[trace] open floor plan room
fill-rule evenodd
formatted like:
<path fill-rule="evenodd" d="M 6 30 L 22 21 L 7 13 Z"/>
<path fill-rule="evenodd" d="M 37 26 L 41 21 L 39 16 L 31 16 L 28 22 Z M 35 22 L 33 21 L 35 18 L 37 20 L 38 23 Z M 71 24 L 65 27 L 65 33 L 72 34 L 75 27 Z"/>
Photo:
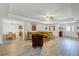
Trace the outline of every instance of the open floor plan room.
<path fill-rule="evenodd" d="M 0 3 L 0 56 L 79 56 L 79 4 L 77 3 Z"/>

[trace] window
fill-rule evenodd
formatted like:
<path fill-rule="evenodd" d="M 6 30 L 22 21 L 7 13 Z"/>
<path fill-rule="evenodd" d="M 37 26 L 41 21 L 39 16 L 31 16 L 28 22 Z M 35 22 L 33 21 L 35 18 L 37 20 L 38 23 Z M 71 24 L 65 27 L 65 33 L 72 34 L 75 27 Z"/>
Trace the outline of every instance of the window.
<path fill-rule="evenodd" d="M 71 27 L 70 26 L 66 26 L 66 31 L 71 31 Z"/>
<path fill-rule="evenodd" d="M 72 31 L 74 31 L 74 26 L 72 26 Z"/>
<path fill-rule="evenodd" d="M 66 31 L 72 31 L 73 33 L 74 29 L 74 26 L 66 26 Z"/>

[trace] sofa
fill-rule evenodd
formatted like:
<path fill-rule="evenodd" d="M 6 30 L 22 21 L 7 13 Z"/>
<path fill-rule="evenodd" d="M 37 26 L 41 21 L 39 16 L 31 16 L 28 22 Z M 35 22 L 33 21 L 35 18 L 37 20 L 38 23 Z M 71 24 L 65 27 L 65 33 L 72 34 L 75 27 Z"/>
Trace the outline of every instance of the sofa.
<path fill-rule="evenodd" d="M 15 40 L 16 38 L 16 34 L 11 32 L 7 32 L 9 33 L 3 35 L 3 39 L 8 40 Z"/>

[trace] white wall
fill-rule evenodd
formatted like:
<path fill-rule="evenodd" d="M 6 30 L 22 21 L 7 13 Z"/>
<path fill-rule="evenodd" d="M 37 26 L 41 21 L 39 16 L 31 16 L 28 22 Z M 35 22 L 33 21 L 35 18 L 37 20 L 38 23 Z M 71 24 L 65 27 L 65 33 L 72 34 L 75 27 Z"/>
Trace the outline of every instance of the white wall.
<path fill-rule="evenodd" d="M 32 24 L 36 24 L 36 31 L 45 31 L 45 28 L 44 28 L 46 25 L 38 23 L 32 22 L 25 22 L 25 32 L 31 32 L 32 30 Z"/>
<path fill-rule="evenodd" d="M 77 33 L 78 29 L 77 31 L 76 27 L 79 26 L 79 23 L 70 23 L 72 24 L 65 23 L 67 24 L 62 24 L 63 30 L 63 35 L 66 36 L 70 36 L 77 37 Z M 60 24 L 54 24 L 50 25 L 37 24 L 36 23 L 37 28 L 36 31 L 45 31 L 49 31 L 49 27 L 50 26 L 55 26 L 55 31 L 51 31 L 52 32 L 54 36 L 58 37 L 59 35 L 59 28 Z M 25 29 L 27 29 L 24 31 L 28 32 L 32 31 L 31 28 L 32 30 L 31 25 L 31 23 L 27 22 L 29 23 L 26 23 L 25 27 L 26 25 Z M 71 31 L 69 32 L 66 31 L 66 26 L 75 26 L 74 32 Z M 48 29 L 46 30 L 45 27 L 47 27 Z"/>
<path fill-rule="evenodd" d="M 18 30 L 17 30 L 18 29 L 18 24 L 24 24 L 24 31 L 27 36 L 27 32 L 31 32 L 32 31 L 32 26 L 30 25 L 35 22 L 25 22 L 20 20 L 21 21 L 11 20 L 11 19 L 9 19 L 10 22 L 9 23 L 6 23 L 6 21 L 5 20 L 7 20 L 7 19 L 5 19 L 3 20 L 4 22 L 3 22 L 3 33 L 6 33 L 11 31 L 11 32 L 15 32 L 18 33 Z M 62 27 L 63 27 L 63 34 L 64 34 L 64 36 L 73 36 L 73 37 L 77 37 L 77 32 L 79 32 L 79 30 L 76 29 L 77 26 L 79 26 L 79 23 L 66 23 L 66 24 L 62 24 Z M 59 26 L 60 26 L 60 24 L 45 25 L 45 24 L 35 23 L 36 24 L 36 31 L 49 31 L 49 26 L 55 26 L 55 31 L 51 31 L 53 33 L 53 35 L 57 37 L 59 36 Z M 74 32 L 70 31 L 70 32 L 68 32 L 66 31 L 66 26 L 75 26 Z M 46 30 L 45 27 L 47 27 L 48 29 Z M 1 27 L 2 25 L 0 25 Z M 0 24 L 1 24 L 1 23 Z M 1 29 L 0 29 L 1 30 Z M 18 35 L 18 34 L 17 35 Z"/>
<path fill-rule="evenodd" d="M 79 28 L 79 23 L 72 23 L 68 24 L 63 24 L 63 32 L 64 36 L 67 36 L 78 37 L 77 34 L 78 31 L 79 33 L 79 30 L 76 29 L 77 25 Z M 66 26 L 74 26 L 74 28 L 75 26 L 74 31 L 66 31 Z"/>
<path fill-rule="evenodd" d="M 19 33 L 19 25 L 23 25 L 24 27 L 24 22 L 22 21 L 15 21 L 17 20 L 3 18 L 3 34 L 6 34 L 10 32 L 16 33 L 17 40 L 19 37 L 18 38 Z M 23 28 L 23 32 L 24 34 L 24 30 Z"/>
<path fill-rule="evenodd" d="M 2 35 L 2 18 L 0 18 L 0 44 L 4 43 L 3 42 Z"/>
<path fill-rule="evenodd" d="M 57 37 L 59 36 L 59 24 L 54 24 L 50 25 L 47 26 L 55 26 L 55 31 L 51 30 L 53 31 L 51 31 L 54 36 Z"/>
<path fill-rule="evenodd" d="M 59 26 L 61 25 L 63 28 L 62 32 L 63 30 L 63 36 L 67 36 L 78 37 L 77 34 L 78 31 L 79 33 L 79 29 L 75 29 L 78 27 L 79 27 L 79 22 L 77 23 L 68 23 L 56 24 L 48 25 L 48 27 L 51 26 L 55 26 L 55 31 L 52 31 L 53 35 L 57 37 L 59 37 Z M 66 26 L 74 26 L 74 31 L 66 31 Z"/>

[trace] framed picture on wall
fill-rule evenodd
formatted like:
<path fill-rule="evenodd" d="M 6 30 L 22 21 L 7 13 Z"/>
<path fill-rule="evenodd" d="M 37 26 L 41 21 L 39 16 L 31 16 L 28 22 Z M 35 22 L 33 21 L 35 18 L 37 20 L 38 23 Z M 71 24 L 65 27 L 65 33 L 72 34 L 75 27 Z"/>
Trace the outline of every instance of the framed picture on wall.
<path fill-rule="evenodd" d="M 79 27 L 76 28 L 79 29 Z"/>
<path fill-rule="evenodd" d="M 47 30 L 47 27 L 44 28 Z"/>
<path fill-rule="evenodd" d="M 21 25 L 19 25 L 19 29 L 23 29 L 23 26 Z"/>
<path fill-rule="evenodd" d="M 55 31 L 55 26 L 49 26 L 49 31 Z"/>
<path fill-rule="evenodd" d="M 36 24 L 32 24 L 32 31 L 36 31 Z"/>

